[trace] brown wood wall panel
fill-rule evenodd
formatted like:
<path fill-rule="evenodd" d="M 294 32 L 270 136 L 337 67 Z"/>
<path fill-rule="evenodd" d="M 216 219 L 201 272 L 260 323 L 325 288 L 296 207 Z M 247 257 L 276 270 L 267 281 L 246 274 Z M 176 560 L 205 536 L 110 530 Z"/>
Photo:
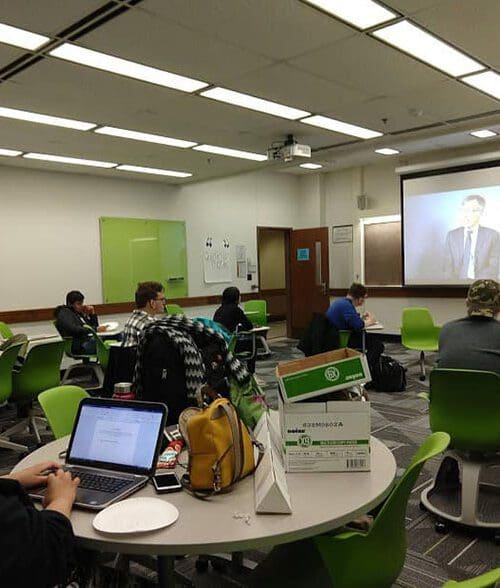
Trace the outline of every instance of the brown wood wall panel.
<path fill-rule="evenodd" d="M 368 224 L 364 226 L 365 275 L 365 283 L 367 286 L 374 285 L 380 286 L 387 285 L 397 285 L 402 284 L 401 236 L 401 222 L 389 222 L 385 223 Z"/>

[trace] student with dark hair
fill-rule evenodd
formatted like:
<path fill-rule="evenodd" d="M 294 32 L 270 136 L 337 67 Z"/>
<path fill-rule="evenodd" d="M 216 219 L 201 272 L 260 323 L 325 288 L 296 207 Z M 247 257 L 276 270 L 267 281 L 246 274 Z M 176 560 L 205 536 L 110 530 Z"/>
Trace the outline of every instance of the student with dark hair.
<path fill-rule="evenodd" d="M 78 478 L 72 479 L 70 472 L 64 472 L 60 465 L 54 462 L 45 462 L 15 473 L 0 477 L 0 519 L 1 523 L 0 544 L 0 585 L 5 586 L 15 586 L 19 588 L 48 588 L 57 585 L 66 585 L 75 563 L 75 540 L 69 518 L 79 482 Z M 42 485 L 47 485 L 42 511 L 37 510 L 25 490 Z"/>
<path fill-rule="evenodd" d="M 135 294 L 135 298 L 136 308 L 125 324 L 123 334 L 122 347 L 133 347 L 138 345 L 140 335 L 145 327 L 153 320 L 155 316 L 163 313 L 165 304 L 164 288 L 161 283 L 152 281 L 144 282 L 138 284 Z"/>
<path fill-rule="evenodd" d="M 67 293 L 66 298 L 66 305 L 58 306 L 55 310 L 55 326 L 62 337 L 72 337 L 73 341 L 71 350 L 73 354 L 96 354 L 96 344 L 89 331 L 85 326 L 86 325 L 98 332 L 105 332 L 107 327 L 98 325 L 98 318 L 93 305 L 84 305 L 84 295 L 79 291 L 74 290 Z"/>
<path fill-rule="evenodd" d="M 229 333 L 234 333 L 237 329 L 241 331 L 250 331 L 254 328 L 252 323 L 245 314 L 239 305 L 241 300 L 240 290 L 236 287 L 228 287 L 223 291 L 221 305 L 216 311 L 213 318 L 214 321 L 222 325 Z M 255 373 L 255 358 L 247 361 L 247 367 L 251 373 Z M 239 349 L 243 350 L 246 345 L 246 341 L 239 341 Z"/>

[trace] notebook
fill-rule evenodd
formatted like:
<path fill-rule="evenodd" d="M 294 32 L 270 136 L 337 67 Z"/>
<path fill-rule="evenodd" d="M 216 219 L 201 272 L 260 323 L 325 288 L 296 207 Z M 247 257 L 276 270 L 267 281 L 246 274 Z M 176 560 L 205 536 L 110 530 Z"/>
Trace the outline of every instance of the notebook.
<path fill-rule="evenodd" d="M 81 401 L 68 448 L 64 469 L 79 477 L 81 481 L 77 491 L 75 505 L 84 508 L 99 510 L 129 495 L 144 486 L 155 470 L 166 420 L 167 412 L 166 406 L 160 403 L 90 398 Z M 31 495 L 37 499 L 42 498 L 46 488 L 32 490 Z"/>

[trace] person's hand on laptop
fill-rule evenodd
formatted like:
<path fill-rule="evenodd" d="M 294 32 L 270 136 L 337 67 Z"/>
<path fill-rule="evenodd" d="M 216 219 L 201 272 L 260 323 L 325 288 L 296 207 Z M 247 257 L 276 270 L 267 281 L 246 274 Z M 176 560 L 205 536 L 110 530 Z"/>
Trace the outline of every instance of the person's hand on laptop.
<path fill-rule="evenodd" d="M 16 480 L 25 488 L 28 489 L 46 485 L 48 476 L 49 474 L 58 470 L 62 467 L 59 463 L 52 461 L 46 461 L 17 472 L 13 472 L 4 477 Z"/>
<path fill-rule="evenodd" d="M 47 490 L 43 499 L 43 505 L 46 510 L 51 510 L 59 512 L 69 518 L 76 495 L 77 488 L 80 482 L 79 477 L 72 478 L 71 473 L 60 469 L 54 473 L 50 474 L 47 479 Z"/>

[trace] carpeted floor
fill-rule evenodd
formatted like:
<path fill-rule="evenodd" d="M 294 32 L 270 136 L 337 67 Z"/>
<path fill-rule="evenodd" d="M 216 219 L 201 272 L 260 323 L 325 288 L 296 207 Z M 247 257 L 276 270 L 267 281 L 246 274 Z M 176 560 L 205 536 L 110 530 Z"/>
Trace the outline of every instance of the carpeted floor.
<path fill-rule="evenodd" d="M 454 529 L 444 536 L 435 532 L 433 518 L 419 508 L 420 489 L 430 480 L 437 465 L 436 459 L 426 465 L 412 493 L 407 511 L 407 528 L 408 550 L 404 569 L 395 586 L 404 587 L 437 588 L 450 578 L 460 580 L 472 577 L 500 565 L 500 549 L 489 537 L 475 535 L 460 529 Z M 418 377 L 418 368 L 409 367 L 407 391 L 399 393 L 388 393 L 370 392 L 372 411 L 372 433 L 386 444 L 394 454 L 400 473 L 405 468 L 414 452 L 429 432 L 427 410 L 424 401 L 416 397 L 417 392 L 427 389 L 428 382 L 419 382 Z M 245 586 L 245 576 L 266 555 L 259 551 L 245 552 L 244 573 L 232 571 L 230 565 L 222 574 L 211 569 L 203 574 L 197 573 L 194 568 L 195 558 L 188 558 L 177 562 L 176 568 L 183 576 L 192 580 L 195 586 L 214 587 Z M 304 356 L 295 347 L 296 341 L 282 338 L 270 340 L 272 356 L 257 362 L 257 375 L 264 381 L 263 388 L 270 405 L 275 407 L 277 390 L 274 369 L 277 363 Z M 156 575 L 143 566 L 132 564 L 133 575 L 120 579 L 115 576 L 112 583 L 117 586 L 152 586 Z M 407 351 L 397 343 L 386 343 L 386 353 L 397 359 L 406 366 L 410 365 L 417 355 Z M 19 455 L 7 450 L 0 449 L 0 473 L 5 472 L 19 459 Z M 15 418 L 15 413 L 9 406 L 0 409 L 0 430 L 6 428 Z M 101 572 L 101 579 L 94 586 L 111 586 L 108 575 L 115 572 Z M 28 436 L 23 439 L 34 450 L 34 438 Z M 51 436 L 47 431 L 43 440 L 50 440 Z M 436 357 L 429 354 L 430 363 Z"/>

